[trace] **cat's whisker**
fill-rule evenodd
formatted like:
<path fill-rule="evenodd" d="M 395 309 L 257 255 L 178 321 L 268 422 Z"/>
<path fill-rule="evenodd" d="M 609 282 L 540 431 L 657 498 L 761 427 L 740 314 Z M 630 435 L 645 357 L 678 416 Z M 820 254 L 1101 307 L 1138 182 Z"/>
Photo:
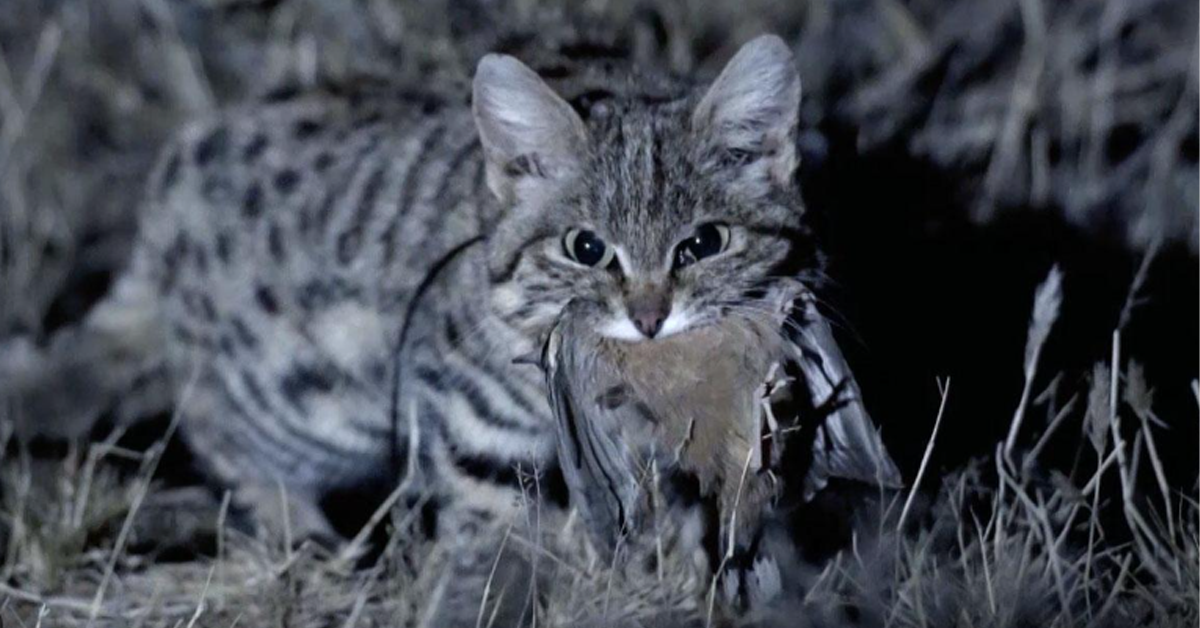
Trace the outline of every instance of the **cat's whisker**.
<path fill-rule="evenodd" d="M 824 319 L 834 328 L 847 334 L 860 345 L 865 345 L 865 342 L 858 331 L 852 325 L 848 317 L 835 307 L 832 302 L 822 297 L 818 292 L 811 290 L 806 293 L 819 308 Z M 769 275 L 762 278 L 764 283 L 771 281 L 798 281 L 805 285 L 812 285 L 814 282 L 805 277 L 805 275 L 817 275 L 821 284 L 826 287 L 839 288 L 840 284 L 821 269 L 813 269 L 804 271 L 797 275 Z"/>
<path fill-rule="evenodd" d="M 772 327 L 778 325 L 778 332 L 786 338 L 785 331 L 789 329 L 802 334 L 804 326 L 790 317 L 780 318 L 780 313 L 776 310 L 763 307 L 759 308 L 742 304 L 730 304 L 723 307 L 728 310 L 766 324 Z"/>

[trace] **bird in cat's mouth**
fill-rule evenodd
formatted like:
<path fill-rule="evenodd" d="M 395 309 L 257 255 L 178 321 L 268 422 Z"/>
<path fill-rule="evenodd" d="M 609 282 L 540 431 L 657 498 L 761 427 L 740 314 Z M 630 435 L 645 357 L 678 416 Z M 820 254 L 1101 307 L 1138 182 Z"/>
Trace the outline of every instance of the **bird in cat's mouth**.
<path fill-rule="evenodd" d="M 681 332 L 666 334 L 665 316 L 639 343 L 606 335 L 601 321 L 612 312 L 596 301 L 576 300 L 567 305 L 545 343 L 540 360 L 556 420 L 559 461 L 575 505 L 601 548 L 613 549 L 621 534 L 636 544 L 639 531 L 662 532 L 657 522 L 687 520 L 697 504 L 712 504 L 701 524 L 719 537 L 719 554 L 710 557 L 710 569 L 726 554 L 755 558 L 760 539 L 774 520 L 777 502 L 810 498 L 831 476 L 898 486 L 899 476 L 859 401 L 856 388 L 826 324 L 816 312 L 810 292 L 797 281 L 772 289 L 763 300 L 770 305 L 754 311 L 698 321 Z M 680 480 L 696 489 L 680 492 Z"/>

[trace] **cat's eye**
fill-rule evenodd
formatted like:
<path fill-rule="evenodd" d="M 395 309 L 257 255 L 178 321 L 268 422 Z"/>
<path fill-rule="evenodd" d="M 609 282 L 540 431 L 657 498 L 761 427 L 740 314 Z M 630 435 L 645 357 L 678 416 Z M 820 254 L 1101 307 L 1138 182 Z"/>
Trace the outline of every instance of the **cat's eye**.
<path fill-rule="evenodd" d="M 614 260 L 614 250 L 593 232 L 589 230 L 572 229 L 565 234 L 563 241 L 563 246 L 565 254 L 574 261 L 587 266 L 601 268 L 607 267 Z"/>
<path fill-rule="evenodd" d="M 707 223 L 698 227 L 693 235 L 682 242 L 676 247 L 674 264 L 676 269 L 680 269 L 723 252 L 728 246 L 730 238 L 730 231 L 728 226 L 720 223 Z"/>

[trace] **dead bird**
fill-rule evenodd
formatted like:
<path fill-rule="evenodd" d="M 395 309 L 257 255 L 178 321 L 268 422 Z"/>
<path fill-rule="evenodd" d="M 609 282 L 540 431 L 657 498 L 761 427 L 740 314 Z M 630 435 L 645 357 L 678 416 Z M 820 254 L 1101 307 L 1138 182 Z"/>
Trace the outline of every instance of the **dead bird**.
<path fill-rule="evenodd" d="M 776 504 L 788 492 L 807 500 L 833 476 L 898 487 L 900 476 L 863 408 L 855 384 L 826 323 L 816 311 L 811 294 L 799 283 L 776 289 L 770 300 L 776 309 L 752 314 L 732 313 L 715 322 L 650 342 L 628 342 L 600 336 L 595 319 L 602 309 L 586 300 L 569 303 L 546 341 L 541 361 L 557 423 L 559 460 L 574 503 L 601 549 L 612 551 L 622 539 L 637 538 L 679 504 L 678 479 L 691 478 L 701 500 L 715 505 L 718 561 L 753 549 Z"/>

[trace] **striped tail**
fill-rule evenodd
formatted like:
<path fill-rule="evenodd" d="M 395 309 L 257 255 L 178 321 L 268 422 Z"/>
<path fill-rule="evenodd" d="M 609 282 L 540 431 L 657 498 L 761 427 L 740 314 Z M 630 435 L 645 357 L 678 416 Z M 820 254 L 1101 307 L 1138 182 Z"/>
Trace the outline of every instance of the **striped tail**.
<path fill-rule="evenodd" d="M 25 437 L 71 438 L 87 433 L 103 413 L 112 412 L 119 423 L 169 410 L 171 393 L 164 361 L 158 312 L 158 293 L 147 273 L 143 258 L 138 258 L 105 298 L 92 309 L 81 323 L 54 333 L 44 346 L 38 346 L 26 336 L 0 341 L 0 400 L 8 404 L 19 435 Z"/>

